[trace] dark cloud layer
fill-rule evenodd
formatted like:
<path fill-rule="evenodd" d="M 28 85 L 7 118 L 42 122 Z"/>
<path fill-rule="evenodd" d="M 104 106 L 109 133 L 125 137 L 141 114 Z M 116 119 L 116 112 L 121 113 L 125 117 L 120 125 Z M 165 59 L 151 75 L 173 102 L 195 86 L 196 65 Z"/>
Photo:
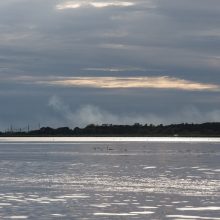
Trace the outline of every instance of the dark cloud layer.
<path fill-rule="evenodd" d="M 136 120 L 144 123 L 151 122 L 155 123 L 218 121 L 220 118 L 219 114 L 220 104 L 218 89 L 200 90 L 180 90 L 176 88 L 129 88 L 99 88 L 54 85 L 35 83 L 33 79 L 49 79 L 54 82 L 57 78 L 84 77 L 120 77 L 125 79 L 131 77 L 137 78 L 144 77 L 153 78 L 167 77 L 171 79 L 184 80 L 188 83 L 205 84 L 220 86 L 220 49 L 220 30 L 219 26 L 220 14 L 220 2 L 216 0 L 186 0 L 182 1 L 170 0 L 141 0 L 95 1 L 87 0 L 83 1 L 47 0 L 8 0 L 0 2 L 0 128 L 4 129 L 12 125 L 19 127 L 26 126 L 29 122 L 33 127 L 39 124 L 58 126 L 66 124 L 70 126 L 81 125 L 88 123 L 102 123 L 109 122 L 132 123 Z"/>

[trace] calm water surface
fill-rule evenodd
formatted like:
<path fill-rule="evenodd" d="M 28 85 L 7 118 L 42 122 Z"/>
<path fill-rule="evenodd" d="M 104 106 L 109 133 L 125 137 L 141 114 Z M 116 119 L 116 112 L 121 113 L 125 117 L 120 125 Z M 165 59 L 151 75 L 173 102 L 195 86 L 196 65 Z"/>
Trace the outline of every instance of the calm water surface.
<path fill-rule="evenodd" d="M 132 139 L 105 139 L 38 139 L 0 139 L 0 219 L 40 219 L 44 220 L 59 219 L 92 219 L 97 220 L 112 219 L 148 219 L 152 220 L 161 219 L 181 220 L 186 219 L 201 219 L 220 220 L 220 141 L 207 139 L 200 140 L 190 139 Z"/>

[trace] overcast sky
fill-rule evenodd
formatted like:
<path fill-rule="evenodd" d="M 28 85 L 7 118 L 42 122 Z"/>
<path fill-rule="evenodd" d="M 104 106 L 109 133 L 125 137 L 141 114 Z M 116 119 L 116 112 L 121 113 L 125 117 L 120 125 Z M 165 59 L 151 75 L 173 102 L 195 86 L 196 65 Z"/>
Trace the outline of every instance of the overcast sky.
<path fill-rule="evenodd" d="M 17 128 L 23 128 L 29 124 L 31 128 L 37 128 L 39 123 L 43 126 L 68 126 L 72 127 L 95 123 L 131 124 L 137 122 L 144 123 L 168 123 L 191 122 L 220 121 L 220 0 L 114 0 L 83 0 L 79 1 L 51 0 L 6 0 L 0 2 L 0 129 L 6 129 L 12 125 Z"/>

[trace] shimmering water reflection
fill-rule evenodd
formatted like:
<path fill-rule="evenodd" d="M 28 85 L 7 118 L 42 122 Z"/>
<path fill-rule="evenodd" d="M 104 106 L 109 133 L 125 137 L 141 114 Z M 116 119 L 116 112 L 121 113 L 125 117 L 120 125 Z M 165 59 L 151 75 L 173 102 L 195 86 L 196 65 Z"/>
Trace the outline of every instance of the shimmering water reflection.
<path fill-rule="evenodd" d="M 64 142 L 33 142 L 29 141 L 21 142 L 9 142 L 5 140 L 0 143 L 0 219 L 84 219 L 168 219 L 213 219 L 220 220 L 220 148 L 218 142 L 189 142 L 146 142 L 142 141 L 136 142 L 109 142 Z"/>

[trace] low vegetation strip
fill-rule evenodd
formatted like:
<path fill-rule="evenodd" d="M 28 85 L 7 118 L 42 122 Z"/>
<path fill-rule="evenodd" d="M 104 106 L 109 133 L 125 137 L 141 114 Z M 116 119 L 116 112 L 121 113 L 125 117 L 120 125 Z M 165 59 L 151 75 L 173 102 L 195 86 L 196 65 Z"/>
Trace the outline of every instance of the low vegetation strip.
<path fill-rule="evenodd" d="M 131 125 L 114 125 L 110 124 L 96 125 L 92 124 L 87 126 L 83 128 L 76 127 L 72 129 L 73 128 L 65 127 L 55 128 L 47 127 L 43 127 L 37 130 L 19 131 L 10 130 L 4 132 L 0 132 L 0 136 L 45 136 L 126 136 L 130 137 L 141 136 L 145 137 L 150 136 L 155 137 L 153 136 L 160 137 L 162 136 L 167 137 L 174 136 L 179 137 L 177 136 L 184 137 L 220 137 L 220 123 L 214 123 L 192 124 L 184 123 L 180 124 L 162 125 L 163 124 L 157 125 L 148 124 L 142 125 L 138 123 Z"/>

